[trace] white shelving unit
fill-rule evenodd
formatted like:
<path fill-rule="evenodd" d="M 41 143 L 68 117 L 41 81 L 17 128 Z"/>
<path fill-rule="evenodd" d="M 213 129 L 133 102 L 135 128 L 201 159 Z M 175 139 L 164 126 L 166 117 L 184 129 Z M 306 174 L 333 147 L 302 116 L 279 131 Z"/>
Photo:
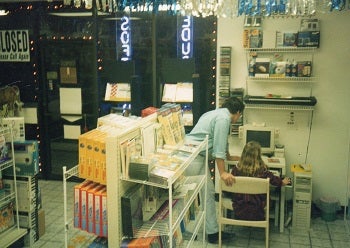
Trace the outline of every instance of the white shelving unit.
<path fill-rule="evenodd" d="M 246 95 L 253 96 L 262 96 L 262 99 L 252 99 L 252 102 L 246 101 L 246 109 L 257 109 L 299 111 L 314 111 L 314 106 L 313 101 L 316 99 L 310 99 L 310 104 L 304 104 L 290 101 L 288 104 L 289 98 L 297 96 L 303 98 L 312 98 L 312 92 L 313 84 L 317 82 L 318 78 L 313 76 L 311 71 L 311 76 L 305 76 L 301 77 L 295 76 L 278 76 L 274 77 L 270 75 L 268 76 L 247 76 L 246 83 Z M 313 47 L 298 47 L 294 48 L 286 47 L 284 48 L 249 48 L 245 49 L 247 62 L 247 67 L 248 69 L 251 57 L 270 59 L 271 62 L 277 58 L 281 60 L 281 55 L 284 62 L 286 58 L 283 56 L 288 56 L 288 59 L 299 61 L 310 61 L 313 68 L 314 54 L 317 48 Z M 281 98 L 275 97 L 267 98 L 265 103 L 263 97 L 270 93 L 274 93 L 277 92 L 277 95 L 281 95 Z M 276 100 L 276 105 L 272 102 Z M 282 105 L 281 101 L 286 101 Z"/>
<path fill-rule="evenodd" d="M 7 142 L 10 140 L 11 148 L 11 159 L 0 162 L 0 175 L 2 178 L 2 171 L 8 168 L 13 168 L 14 192 L 10 192 L 9 194 L 5 193 L 5 195 L 0 198 L 0 208 L 12 202 L 14 205 L 14 225 L 6 230 L 0 233 L 0 247 L 7 247 L 9 246 L 27 234 L 27 229 L 23 228 L 20 228 L 19 223 L 19 216 L 17 204 L 18 201 L 16 181 L 16 172 L 14 160 L 14 155 L 13 134 L 11 128 L 7 128 L 3 129 L 0 129 L 0 136 L 3 136 Z"/>
<path fill-rule="evenodd" d="M 121 161 L 120 146 L 121 142 L 130 139 L 141 136 L 141 127 L 150 123 L 158 121 L 156 114 L 143 118 L 134 125 L 119 132 L 107 137 L 106 144 L 107 197 L 108 225 L 108 247 L 119 247 L 123 238 L 121 218 L 121 196 L 132 186 L 138 183 L 162 188 L 168 190 L 169 208 L 169 216 L 172 216 L 172 204 L 173 190 L 172 185 L 183 174 L 185 170 L 196 157 L 202 149 L 208 150 L 208 143 L 207 139 L 201 143 L 197 150 L 191 154 L 188 160 L 183 163 L 176 171 L 173 177 L 169 178 L 167 185 L 157 184 L 152 182 L 136 180 L 122 177 L 121 168 Z M 178 215 L 176 219 L 169 218 L 169 222 L 166 229 L 164 225 L 157 227 L 157 224 L 152 227 L 158 231 L 160 235 L 167 235 L 170 237 L 174 234 L 175 230 L 180 224 L 186 213 L 202 188 L 206 189 L 208 167 L 207 165 L 205 175 L 199 175 L 185 178 L 190 183 L 195 183 L 196 187 L 188 197 L 183 209 Z M 67 214 L 67 189 L 66 180 L 73 176 L 78 176 L 78 166 L 76 166 L 66 172 L 66 167 L 63 168 L 64 209 L 65 227 L 65 247 L 68 247 L 68 234 L 70 223 Z M 204 208 L 197 216 L 195 223 L 193 223 L 193 235 L 186 243 L 186 247 L 190 247 L 202 225 L 203 225 L 203 245 L 205 241 L 205 203 Z M 173 247 L 172 244 L 173 241 L 171 237 L 169 240 L 169 247 Z M 149 222 L 141 228 L 148 229 Z M 206 152 L 206 162 L 208 157 L 208 152 Z"/>

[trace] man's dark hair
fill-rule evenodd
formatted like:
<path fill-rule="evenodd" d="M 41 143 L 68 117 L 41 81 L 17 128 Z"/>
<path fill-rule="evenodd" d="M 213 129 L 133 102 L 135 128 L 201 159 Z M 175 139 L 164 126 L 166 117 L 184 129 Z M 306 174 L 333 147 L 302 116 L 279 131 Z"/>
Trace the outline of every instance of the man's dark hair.
<path fill-rule="evenodd" d="M 230 97 L 226 99 L 222 105 L 222 108 L 227 108 L 231 114 L 234 114 L 238 112 L 242 113 L 245 107 L 243 103 L 239 98 L 235 97 Z"/>

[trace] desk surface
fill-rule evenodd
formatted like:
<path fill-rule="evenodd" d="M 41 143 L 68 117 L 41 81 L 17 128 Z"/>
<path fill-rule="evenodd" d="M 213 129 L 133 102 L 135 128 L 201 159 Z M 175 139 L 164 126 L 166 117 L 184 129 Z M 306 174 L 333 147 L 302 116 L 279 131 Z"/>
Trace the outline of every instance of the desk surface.
<path fill-rule="evenodd" d="M 285 158 L 277 157 L 270 157 L 262 156 L 262 158 L 265 164 L 270 168 L 272 168 L 285 169 L 286 165 Z"/>

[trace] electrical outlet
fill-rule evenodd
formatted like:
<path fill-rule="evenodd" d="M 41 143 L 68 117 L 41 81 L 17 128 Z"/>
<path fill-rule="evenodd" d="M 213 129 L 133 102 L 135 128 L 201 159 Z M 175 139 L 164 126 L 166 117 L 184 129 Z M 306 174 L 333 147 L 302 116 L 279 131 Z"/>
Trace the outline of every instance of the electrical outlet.
<path fill-rule="evenodd" d="M 280 135 L 280 129 L 279 128 L 275 128 L 275 139 L 278 139 Z"/>

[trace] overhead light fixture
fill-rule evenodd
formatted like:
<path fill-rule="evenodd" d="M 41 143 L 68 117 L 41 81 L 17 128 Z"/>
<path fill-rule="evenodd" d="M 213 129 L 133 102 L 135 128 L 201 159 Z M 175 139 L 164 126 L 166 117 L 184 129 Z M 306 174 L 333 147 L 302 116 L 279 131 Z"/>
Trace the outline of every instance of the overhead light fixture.
<path fill-rule="evenodd" d="M 64 17 L 88 17 L 94 15 L 92 14 L 94 13 L 85 11 L 83 12 L 52 12 L 48 14 L 50 15 Z M 107 13 L 106 13 L 98 11 L 97 14 L 99 16 L 104 16 L 109 14 Z"/>
<path fill-rule="evenodd" d="M 113 21 L 117 20 L 121 20 L 122 17 L 108 17 L 106 18 L 102 19 L 108 21 L 110 20 Z M 130 20 L 141 20 L 141 18 L 137 17 L 129 17 Z"/>
<path fill-rule="evenodd" d="M 0 10 L 0 16 L 6 16 L 9 12 L 5 10 Z"/>

